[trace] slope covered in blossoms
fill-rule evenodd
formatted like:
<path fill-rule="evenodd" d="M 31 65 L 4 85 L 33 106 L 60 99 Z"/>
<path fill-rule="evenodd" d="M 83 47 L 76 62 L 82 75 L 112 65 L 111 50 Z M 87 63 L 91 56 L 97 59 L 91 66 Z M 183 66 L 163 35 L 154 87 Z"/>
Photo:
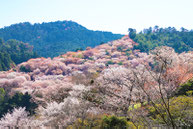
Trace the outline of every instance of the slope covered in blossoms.
<path fill-rule="evenodd" d="M 120 65 L 128 66 L 131 62 L 129 61 L 131 60 L 136 56 L 145 56 L 142 54 L 138 52 L 140 51 L 136 50 L 133 50 L 133 46 L 138 44 L 134 42 L 127 36 L 126 36 L 121 39 L 110 42 L 107 43 L 93 48 L 88 47 L 85 51 L 72 52 L 68 52 L 65 54 L 58 57 L 52 58 L 54 59 L 48 58 L 42 58 L 32 59 L 26 62 L 19 65 L 18 66 L 16 70 L 19 72 L 23 72 L 21 70 L 21 66 L 30 71 L 30 74 L 35 75 L 65 75 L 69 75 L 75 71 L 79 71 L 84 72 L 91 70 L 96 71 L 94 72 L 100 71 L 107 67 L 112 67 Z M 132 65 L 136 65 L 134 59 L 132 63 Z"/>
<path fill-rule="evenodd" d="M 183 53 L 180 54 L 175 52 L 173 48 L 162 46 L 148 53 L 143 53 L 133 47 L 139 45 L 132 40 L 128 36 L 124 36 L 123 38 L 100 45 L 94 48 L 88 48 L 84 51 L 70 52 L 55 58 L 41 58 L 31 59 L 26 62 L 20 64 L 15 68 L 9 71 L 0 73 L 0 87 L 6 89 L 9 93 L 11 95 L 18 91 L 23 93 L 28 92 L 39 106 L 37 114 L 40 119 L 38 119 L 40 125 L 54 125 L 58 124 L 63 125 L 67 125 L 71 124 L 78 118 L 86 118 L 81 115 L 92 114 L 98 115 L 102 113 L 114 114 L 118 114 L 121 116 L 128 116 L 132 118 L 132 120 L 137 121 L 137 115 L 143 115 L 143 118 L 148 116 L 148 110 L 139 110 L 139 114 L 132 115 L 133 111 L 128 114 L 134 104 L 139 103 L 155 102 L 162 103 L 169 98 L 173 96 L 178 89 L 180 85 L 193 77 L 193 52 Z M 31 118 L 27 118 L 32 122 L 37 122 L 37 119 Z M 7 116 L 0 122 L 7 121 Z M 183 120 L 188 123 L 188 118 Z M 17 111 L 22 109 L 13 109 Z"/>
<path fill-rule="evenodd" d="M 58 57 L 52 58 L 54 59 L 48 58 L 41 58 L 31 59 L 26 62 L 19 64 L 13 71 L 3 72 L 0 73 L 1 79 L 0 86 L 3 87 L 9 85 L 14 88 L 20 91 L 24 92 L 28 91 L 30 93 L 39 94 L 43 95 L 50 91 L 53 91 L 58 88 L 67 86 L 68 87 L 73 83 L 79 84 L 84 83 L 89 83 L 93 79 L 97 78 L 102 71 L 107 68 L 122 66 L 127 67 L 131 65 L 135 66 L 139 64 L 139 61 L 135 61 L 135 57 L 141 57 L 140 61 L 144 62 L 149 60 L 144 57 L 148 56 L 144 53 L 141 53 L 137 50 L 133 49 L 134 45 L 139 45 L 133 41 L 127 36 L 122 37 L 124 38 L 110 42 L 101 45 L 94 48 L 88 48 L 84 51 L 72 52 L 68 52 L 65 54 Z M 81 82 L 83 80 L 86 82 Z"/>
<path fill-rule="evenodd" d="M 87 84 L 91 81 L 97 78 L 104 69 L 123 67 L 127 68 L 132 67 L 134 68 L 138 66 L 143 63 L 151 64 L 152 58 L 146 53 L 142 53 L 138 50 L 134 50 L 134 45 L 139 45 L 133 41 L 126 35 L 121 39 L 106 43 L 98 46 L 94 48 L 88 48 L 84 51 L 72 52 L 68 52 L 65 54 L 58 57 L 52 58 L 54 59 L 48 58 L 41 58 L 31 59 L 26 62 L 19 64 L 13 71 L 3 72 L 0 73 L 1 80 L 0 84 L 1 88 L 5 83 L 7 87 L 7 85 L 11 85 L 12 87 L 25 92 L 27 91 L 35 94 L 35 92 L 46 94 L 48 92 L 58 88 L 68 86 L 72 83 L 81 84 Z M 181 53 L 179 58 L 185 59 L 186 58 L 191 58 L 191 53 Z M 172 52 L 176 54 L 171 56 L 175 59 L 178 55 L 177 53 Z M 175 70 L 179 68 L 174 68 L 171 70 Z M 43 92 L 40 91 L 43 90 Z"/>

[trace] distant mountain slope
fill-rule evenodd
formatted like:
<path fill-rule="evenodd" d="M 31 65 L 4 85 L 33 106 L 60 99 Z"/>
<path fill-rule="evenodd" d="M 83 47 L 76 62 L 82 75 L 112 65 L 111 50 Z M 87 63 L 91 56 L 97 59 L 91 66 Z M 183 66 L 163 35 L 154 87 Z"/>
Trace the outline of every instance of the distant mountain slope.
<path fill-rule="evenodd" d="M 35 24 L 33 25 L 27 22 L 23 23 L 16 24 L 0 29 L 0 35 L 4 40 L 13 39 L 19 40 L 24 42 L 28 42 L 29 44 L 34 46 L 34 50 L 37 51 L 40 56 L 47 57 L 54 57 L 67 52 L 68 51 L 75 51 L 78 49 L 84 49 L 89 46 L 92 47 L 96 46 L 104 42 L 106 42 L 118 39 L 122 37 L 123 35 L 118 34 L 114 34 L 110 32 L 95 31 L 89 30 L 86 28 L 80 25 L 75 22 L 69 21 L 59 21 L 55 22 L 52 22 L 39 24 Z"/>
<path fill-rule="evenodd" d="M 6 42 L 4 42 L 1 38 L 0 40 L 0 71 L 5 71 L 9 69 L 15 65 L 16 64 L 17 64 L 27 61 L 29 59 L 38 57 L 36 53 L 34 52 L 33 51 L 33 47 L 28 44 L 15 40 L 9 40 Z"/>
<path fill-rule="evenodd" d="M 168 46 L 174 48 L 176 52 L 180 53 L 186 51 L 193 51 L 193 30 L 190 31 L 183 28 L 179 31 L 175 28 L 173 27 L 164 28 L 160 28 L 157 26 L 153 27 L 155 28 L 150 27 L 149 29 L 145 29 L 141 32 L 140 33 L 136 33 L 135 29 L 129 29 L 130 33 L 130 38 L 131 38 L 136 42 L 140 44 L 134 48 L 139 49 L 143 52 L 148 52 L 148 51 L 153 49 L 158 46 Z"/>
<path fill-rule="evenodd" d="M 88 73 L 86 72 L 92 71 L 99 72 L 106 68 L 111 67 L 117 67 L 122 65 L 123 66 L 127 67 L 129 66 L 131 62 L 130 62 L 135 56 L 139 57 L 143 55 L 138 51 L 140 50 L 133 50 L 134 46 L 138 45 L 138 44 L 132 41 L 128 36 L 125 36 L 120 39 L 116 40 L 97 46 L 93 48 L 87 47 L 86 50 L 82 51 L 72 52 L 67 52 L 66 54 L 55 57 L 53 59 L 49 58 L 42 58 L 31 59 L 18 65 L 16 69 L 18 71 L 22 72 L 26 72 L 26 68 L 28 73 L 29 72 L 33 73 L 34 75 L 33 79 L 36 75 L 61 75 L 59 74 L 66 75 L 70 75 L 74 72 L 80 71 L 83 72 Z M 21 69 L 21 67 L 25 69 Z M 136 66 L 136 63 L 132 63 L 135 64 Z"/>

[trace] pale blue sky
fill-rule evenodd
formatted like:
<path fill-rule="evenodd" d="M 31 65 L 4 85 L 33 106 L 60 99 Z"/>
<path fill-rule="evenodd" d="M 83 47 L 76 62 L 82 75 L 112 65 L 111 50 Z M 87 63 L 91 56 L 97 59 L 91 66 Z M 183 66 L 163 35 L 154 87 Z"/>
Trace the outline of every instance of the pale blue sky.
<path fill-rule="evenodd" d="M 88 28 L 88 29 L 110 31 L 115 33 L 119 33 L 126 34 L 128 27 L 135 28 L 139 31 L 143 29 L 148 27 L 157 25 L 163 27 L 173 26 L 178 29 L 183 26 L 188 29 L 193 29 L 193 0 L 0 0 L 0 27 L 8 26 L 15 23 L 24 22 L 28 21 L 32 23 L 37 23 L 54 21 L 61 20 L 71 20 L 77 22 L 82 25 Z"/>

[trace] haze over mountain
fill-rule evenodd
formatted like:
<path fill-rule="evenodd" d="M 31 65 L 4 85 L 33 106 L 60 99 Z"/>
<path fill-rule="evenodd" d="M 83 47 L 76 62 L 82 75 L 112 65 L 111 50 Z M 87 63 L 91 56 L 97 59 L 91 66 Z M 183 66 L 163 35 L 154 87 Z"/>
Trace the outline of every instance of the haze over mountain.
<path fill-rule="evenodd" d="M 29 43 L 29 44 L 34 46 L 34 50 L 41 56 L 46 57 L 54 57 L 65 53 L 68 51 L 75 51 L 78 49 L 84 49 L 89 46 L 93 47 L 102 43 L 118 39 L 122 37 L 123 35 L 118 34 L 114 34 L 110 32 L 96 31 L 89 30 L 75 22 L 71 21 L 58 21 L 56 22 L 52 22 L 39 24 L 39 23 L 35 24 L 31 24 L 28 22 L 16 24 L 0 29 L 0 38 L 1 36 L 4 40 L 13 39 L 14 39 Z"/>

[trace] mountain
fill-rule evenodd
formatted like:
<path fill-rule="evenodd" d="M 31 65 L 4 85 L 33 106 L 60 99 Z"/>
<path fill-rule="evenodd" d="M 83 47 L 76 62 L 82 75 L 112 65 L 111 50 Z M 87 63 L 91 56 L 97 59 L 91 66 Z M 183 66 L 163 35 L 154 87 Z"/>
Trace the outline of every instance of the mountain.
<path fill-rule="evenodd" d="M 129 28 L 130 34 L 130 38 L 134 40 L 136 42 L 140 44 L 134 48 L 139 49 L 143 52 L 148 52 L 158 46 L 168 46 L 174 48 L 176 52 L 180 53 L 186 51 L 193 51 L 193 30 L 188 30 L 183 28 L 182 27 L 180 31 L 178 30 L 174 27 L 162 28 L 158 28 L 160 27 L 156 26 L 153 28 L 151 27 L 147 29 L 145 29 L 139 33 L 136 33 L 136 31 L 137 30 Z"/>
<path fill-rule="evenodd" d="M 40 23 L 33 24 L 33 25 L 28 22 L 16 24 L 6 27 L 0 29 L 0 35 L 4 40 L 13 39 L 29 43 L 29 44 L 34 46 L 34 49 L 40 56 L 45 57 L 54 57 L 65 53 L 68 51 L 75 51 L 79 49 L 84 49 L 89 46 L 92 47 L 96 46 L 102 43 L 121 38 L 123 35 L 118 34 L 114 34 L 110 32 L 96 31 L 89 30 L 75 22 L 71 21 L 56 21 L 58 22 L 53 22 L 38 24 Z"/>
<path fill-rule="evenodd" d="M 5 71 L 11 68 L 16 64 L 16 65 L 20 63 L 24 62 L 32 58 L 35 58 L 39 56 L 34 52 L 33 51 L 33 47 L 28 44 L 24 43 L 20 41 L 14 40 L 9 40 L 6 42 L 4 42 L 1 38 L 0 41 L 0 71 Z"/>

